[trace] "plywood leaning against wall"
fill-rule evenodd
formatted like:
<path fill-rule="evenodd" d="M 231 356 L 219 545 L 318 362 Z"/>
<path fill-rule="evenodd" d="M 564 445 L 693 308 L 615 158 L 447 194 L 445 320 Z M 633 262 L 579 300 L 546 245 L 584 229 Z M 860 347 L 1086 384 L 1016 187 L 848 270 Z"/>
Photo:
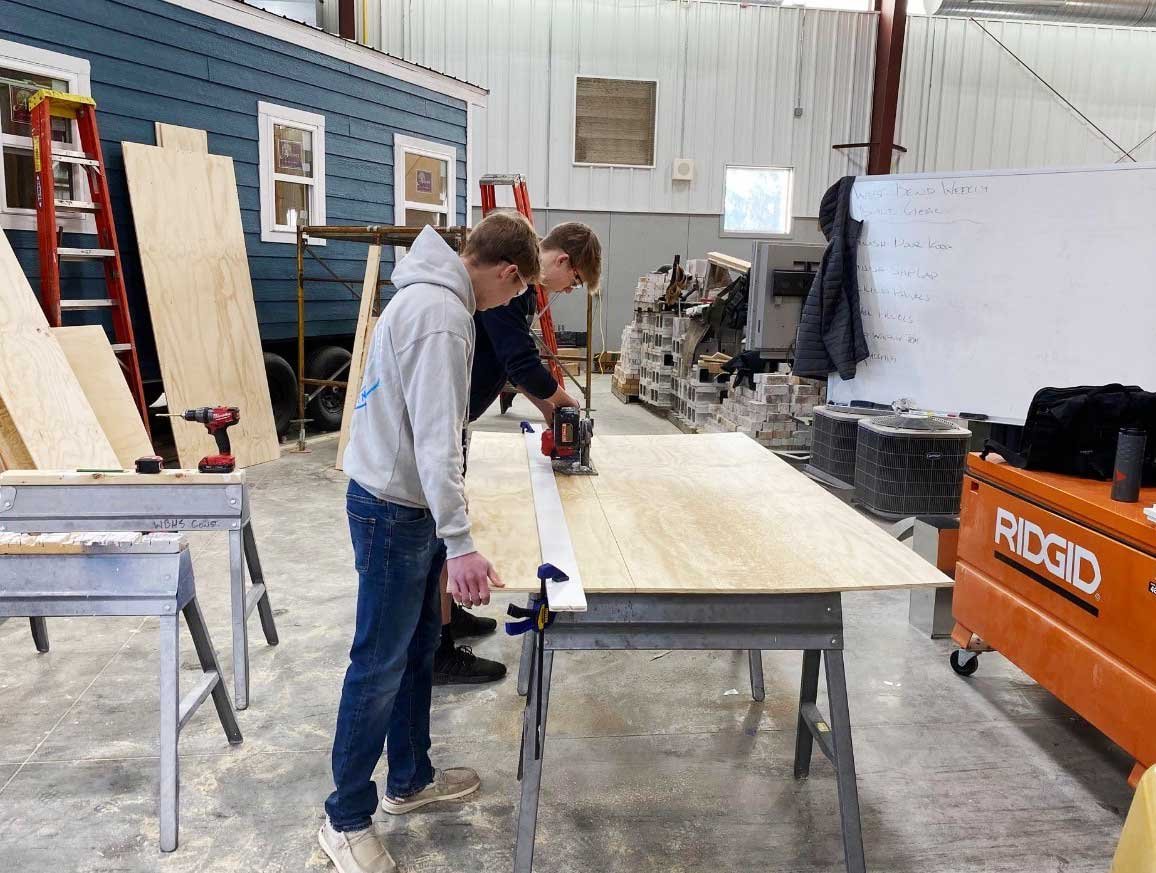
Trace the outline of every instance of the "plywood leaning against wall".
<path fill-rule="evenodd" d="M 229 431 L 234 456 L 241 467 L 262 463 L 280 456 L 259 335 L 233 165 L 231 158 L 124 142 L 125 168 L 148 300 L 169 412 L 180 412 L 193 407 L 223 405 L 240 407 L 240 422 Z M 216 453 L 215 443 L 202 425 L 174 420 L 173 430 L 181 467 L 193 467 L 202 456 Z"/>
<path fill-rule="evenodd" d="M 59 342 L 74 373 L 122 467 L 132 469 L 137 458 L 153 454 L 153 449 L 121 367 L 103 327 L 96 325 L 52 328 L 52 333 Z"/>
<path fill-rule="evenodd" d="M 207 131 L 159 122 L 155 122 L 156 146 L 201 154 L 208 154 L 207 139 Z"/>
<path fill-rule="evenodd" d="M 378 245 L 369 245 L 356 332 L 350 365 L 337 452 L 336 469 L 342 470 L 343 455 L 348 441 L 352 418 L 360 392 L 366 357 L 378 319 L 373 315 L 374 305 L 378 298 L 378 282 L 382 247 Z"/>
<path fill-rule="evenodd" d="M 110 468 L 119 466 L 116 456 L 48 323 L 7 239 L 0 233 L 0 416 L 0 459 L 7 468 L 60 468 L 93 467 Z"/>

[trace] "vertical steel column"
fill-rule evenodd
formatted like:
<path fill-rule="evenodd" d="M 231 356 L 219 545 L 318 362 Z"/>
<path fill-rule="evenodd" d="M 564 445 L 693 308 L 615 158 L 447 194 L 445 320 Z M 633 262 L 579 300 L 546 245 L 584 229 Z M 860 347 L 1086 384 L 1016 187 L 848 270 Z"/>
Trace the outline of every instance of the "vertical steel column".
<path fill-rule="evenodd" d="M 902 61 L 907 15 L 907 0 L 876 0 L 876 10 L 879 14 L 875 66 L 870 145 L 868 164 L 868 174 L 887 174 L 891 172 L 897 110 L 902 70 Z"/>

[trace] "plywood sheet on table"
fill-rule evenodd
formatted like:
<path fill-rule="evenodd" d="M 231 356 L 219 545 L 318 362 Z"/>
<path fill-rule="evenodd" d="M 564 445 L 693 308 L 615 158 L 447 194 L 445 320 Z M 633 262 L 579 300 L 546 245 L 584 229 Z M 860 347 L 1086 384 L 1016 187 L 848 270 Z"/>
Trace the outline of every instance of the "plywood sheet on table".
<path fill-rule="evenodd" d="M 124 142 L 125 168 L 152 322 L 169 410 L 173 413 L 200 406 L 225 405 L 240 407 L 240 423 L 228 431 L 238 465 L 244 467 L 276 459 L 279 451 L 259 336 L 232 159 L 225 157 Z M 173 430 L 181 467 L 193 467 L 202 456 L 216 453 L 215 442 L 199 424 L 174 421 Z"/>
<path fill-rule="evenodd" d="M 556 477 L 587 591 L 616 590 L 680 593 L 811 592 L 939 586 L 950 580 L 882 529 L 758 444 L 739 434 L 710 435 L 616 436 L 595 437 L 592 455 L 598 477 Z M 531 535 L 534 509 L 528 491 L 528 474 L 519 471 L 515 458 L 516 435 L 480 433 L 473 437 L 467 481 L 476 540 L 503 572 L 500 559 L 520 572 L 505 579 L 517 590 L 533 588 L 533 576 L 526 585 L 525 568 L 537 562 L 537 536 Z M 487 465 L 486 459 L 505 458 L 504 463 Z"/>
<path fill-rule="evenodd" d="M 52 328 L 52 332 L 62 349 L 122 467 L 133 468 L 136 458 L 153 454 L 153 449 L 120 364 L 103 328 L 97 325 Z"/>
<path fill-rule="evenodd" d="M 118 467 L 117 458 L 75 376 L 39 305 L 6 237 L 0 232 L 0 406 L 0 458 L 8 468 L 31 467 Z"/>
<path fill-rule="evenodd" d="M 335 467 L 339 470 L 343 470 L 343 455 L 348 442 L 353 414 L 360 392 L 367 354 L 378 319 L 373 313 L 379 292 L 378 282 L 380 271 L 382 246 L 378 245 L 369 245 L 355 336 L 350 365 L 347 375 L 347 386 L 344 404 Z"/>
<path fill-rule="evenodd" d="M 536 574 L 541 558 L 524 438 L 520 435 L 478 432 L 471 437 L 466 482 L 473 536 L 478 549 L 494 563 L 508 587 L 537 589 Z M 590 592 L 623 590 L 633 585 L 622 552 L 600 509 L 591 478 L 557 476 L 556 480 L 585 591 Z"/>

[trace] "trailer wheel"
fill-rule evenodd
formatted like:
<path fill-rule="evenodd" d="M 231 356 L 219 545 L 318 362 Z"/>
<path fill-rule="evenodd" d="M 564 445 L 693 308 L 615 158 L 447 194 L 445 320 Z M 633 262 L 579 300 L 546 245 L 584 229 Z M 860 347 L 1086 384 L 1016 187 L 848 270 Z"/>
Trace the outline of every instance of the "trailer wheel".
<path fill-rule="evenodd" d="M 348 350 L 339 346 L 324 346 L 313 352 L 306 363 L 306 376 L 310 378 L 330 380 L 348 380 L 351 354 Z M 323 388 L 313 397 L 307 408 L 309 417 L 313 419 L 314 426 L 322 430 L 331 431 L 340 429 L 345 402 L 346 388 Z M 307 395 L 318 389 L 307 385 Z"/>
<path fill-rule="evenodd" d="M 978 653 L 961 650 L 956 650 L 951 653 L 949 660 L 951 667 L 958 675 L 967 677 L 971 676 L 977 672 L 979 664 L 979 657 Z"/>
<path fill-rule="evenodd" d="M 288 431 L 297 409 L 297 380 L 291 365 L 282 357 L 274 353 L 264 352 L 264 359 L 276 431 L 279 437 L 284 436 Z"/>

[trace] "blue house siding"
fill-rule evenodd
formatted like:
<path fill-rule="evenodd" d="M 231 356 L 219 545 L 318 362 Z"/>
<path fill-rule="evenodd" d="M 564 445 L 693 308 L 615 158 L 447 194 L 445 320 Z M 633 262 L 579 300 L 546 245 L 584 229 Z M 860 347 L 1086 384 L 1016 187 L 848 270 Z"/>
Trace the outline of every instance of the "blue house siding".
<path fill-rule="evenodd" d="M 326 219 L 329 224 L 393 224 L 393 135 L 397 132 L 457 147 L 457 223 L 466 222 L 466 106 L 463 101 L 225 22 L 157 0 L 0 0 L 0 38 L 88 59 L 133 316 L 146 362 L 152 363 L 151 332 L 123 168 L 120 141 L 155 143 L 154 122 L 159 121 L 207 130 L 210 153 L 232 156 L 262 338 L 270 342 L 296 336 L 296 246 L 261 242 L 257 103 L 265 101 L 326 116 Z M 346 288 L 338 284 L 307 284 L 309 333 L 313 336 L 338 336 L 352 333 L 358 304 Z M 364 270 L 365 246 L 332 241 L 318 252 L 339 275 L 356 279 Z M 102 275 L 89 265 L 67 265 L 65 296 L 104 296 Z M 33 233 L 7 232 L 34 287 L 38 287 L 36 241 Z M 320 277 L 328 274 L 315 262 L 307 258 L 307 274 Z M 392 269 L 392 251 L 387 249 L 384 276 Z"/>

